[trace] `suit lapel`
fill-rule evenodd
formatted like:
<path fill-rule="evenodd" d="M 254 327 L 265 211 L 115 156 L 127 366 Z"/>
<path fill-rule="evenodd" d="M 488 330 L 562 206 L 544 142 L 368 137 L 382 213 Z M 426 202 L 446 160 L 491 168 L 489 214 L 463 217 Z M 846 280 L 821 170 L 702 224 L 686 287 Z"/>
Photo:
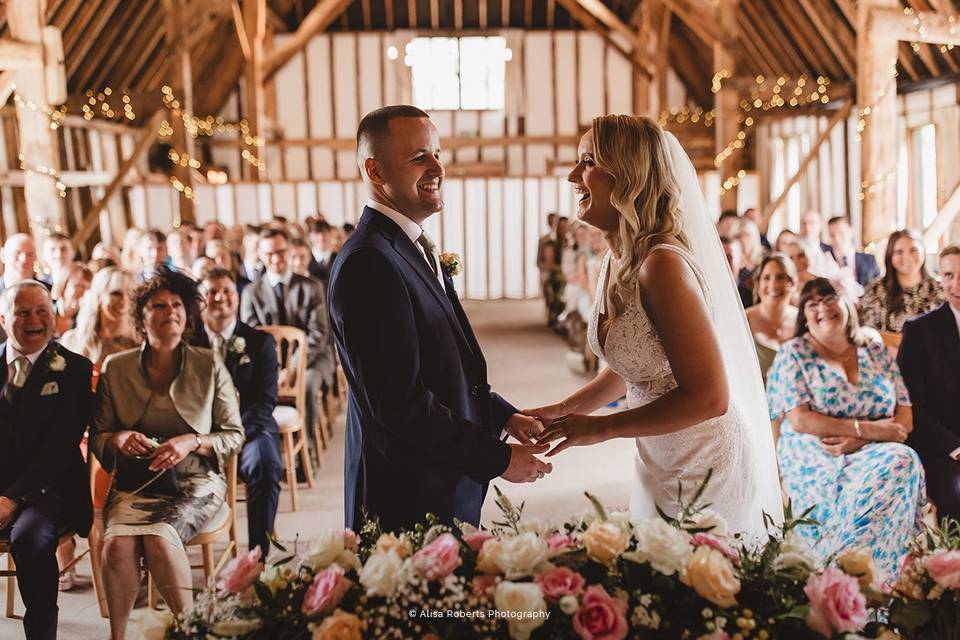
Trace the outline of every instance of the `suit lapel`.
<path fill-rule="evenodd" d="M 949 306 L 949 302 L 945 302 L 941 308 L 936 311 L 939 321 L 939 332 L 941 336 L 941 342 L 947 354 L 948 359 L 951 361 L 956 370 L 960 370 L 960 332 L 957 325 L 956 320 Z"/>
<path fill-rule="evenodd" d="M 260 302 L 264 315 L 264 319 L 269 320 L 264 324 L 270 324 L 274 325 L 279 324 L 279 310 L 275 293 L 269 282 L 268 276 L 265 272 L 257 282 L 260 289 Z"/>
<path fill-rule="evenodd" d="M 463 308 L 453 284 L 451 276 L 444 275 L 445 288 L 447 297 L 457 316 L 461 329 L 467 340 L 472 352 L 480 362 L 484 373 L 484 379 L 486 375 L 486 364 L 482 354 L 482 351 Z"/>

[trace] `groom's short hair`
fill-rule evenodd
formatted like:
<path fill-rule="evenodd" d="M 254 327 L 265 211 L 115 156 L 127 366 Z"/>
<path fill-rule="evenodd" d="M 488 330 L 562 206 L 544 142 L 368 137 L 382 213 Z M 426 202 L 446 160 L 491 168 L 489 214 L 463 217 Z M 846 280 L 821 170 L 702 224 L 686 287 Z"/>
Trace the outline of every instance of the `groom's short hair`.
<path fill-rule="evenodd" d="M 357 148 L 362 160 L 364 148 L 368 149 L 367 154 L 373 155 L 375 141 L 384 139 L 389 133 L 389 124 L 392 119 L 404 117 L 411 118 L 429 118 L 429 114 L 413 105 L 389 105 L 374 110 L 366 114 L 360 121 L 357 132 Z"/>

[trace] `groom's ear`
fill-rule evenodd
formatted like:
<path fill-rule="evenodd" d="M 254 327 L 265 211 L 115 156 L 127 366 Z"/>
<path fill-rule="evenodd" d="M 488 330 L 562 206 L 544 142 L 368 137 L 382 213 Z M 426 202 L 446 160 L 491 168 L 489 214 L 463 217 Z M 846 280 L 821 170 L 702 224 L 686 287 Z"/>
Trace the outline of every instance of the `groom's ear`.
<path fill-rule="evenodd" d="M 363 171 L 366 175 L 367 179 L 373 184 L 380 185 L 384 184 L 385 180 L 382 174 L 382 166 L 374 157 L 367 157 L 363 162 Z"/>

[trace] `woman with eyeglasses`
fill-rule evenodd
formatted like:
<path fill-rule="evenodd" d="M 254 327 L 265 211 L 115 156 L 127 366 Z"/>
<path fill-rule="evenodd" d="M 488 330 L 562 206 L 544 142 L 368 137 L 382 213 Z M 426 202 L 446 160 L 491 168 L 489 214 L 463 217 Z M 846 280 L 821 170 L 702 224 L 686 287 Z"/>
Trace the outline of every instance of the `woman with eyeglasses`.
<path fill-rule="evenodd" d="M 903 443 L 912 429 L 912 412 L 907 391 L 895 361 L 881 342 L 866 340 L 860 330 L 855 309 L 826 278 L 816 278 L 802 287 L 796 336 L 782 345 L 768 374 L 768 396 L 771 419 L 784 418 L 777 448 L 784 489 L 793 502 L 794 514 L 815 507 L 810 515 L 821 525 L 798 527 L 797 532 L 809 541 L 822 560 L 849 548 L 871 549 L 876 566 L 885 577 L 894 577 L 911 540 L 918 531 L 926 497 L 923 469 L 915 452 Z"/>
<path fill-rule="evenodd" d="M 885 275 L 867 286 L 860 301 L 860 311 L 863 324 L 883 332 L 900 333 L 904 324 L 908 319 L 928 312 L 940 306 L 944 301 L 941 284 L 928 273 L 925 263 L 925 252 L 922 240 L 917 233 L 909 230 L 901 230 L 893 233 L 888 240 L 884 259 Z"/>

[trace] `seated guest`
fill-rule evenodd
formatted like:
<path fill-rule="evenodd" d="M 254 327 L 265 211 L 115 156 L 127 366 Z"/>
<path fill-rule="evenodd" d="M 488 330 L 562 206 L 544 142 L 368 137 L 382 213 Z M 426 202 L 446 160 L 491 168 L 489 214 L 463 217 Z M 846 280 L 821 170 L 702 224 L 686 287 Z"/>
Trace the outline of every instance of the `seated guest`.
<path fill-rule="evenodd" d="M 133 227 L 127 229 L 123 237 L 120 256 L 120 265 L 126 270 L 132 273 L 139 274 L 143 267 L 140 251 L 140 245 L 141 239 L 145 232 L 138 228 Z"/>
<path fill-rule="evenodd" d="M 329 279 L 329 275 L 333 260 L 336 256 L 332 244 L 334 228 L 324 220 L 317 220 L 310 226 L 308 235 L 311 253 L 310 274 L 326 284 Z"/>
<path fill-rule="evenodd" d="M 8 287 L 0 296 L 0 320 L 10 337 L 0 348 L 3 364 L 0 376 L 0 538 L 10 541 L 10 550 L 17 567 L 17 582 L 26 610 L 24 621 L 26 639 L 55 639 L 57 634 L 58 565 L 56 555 L 60 535 L 73 532 L 86 536 L 91 526 L 91 510 L 86 468 L 78 445 L 92 413 L 91 362 L 51 341 L 53 336 L 52 302 L 45 287 L 38 282 L 26 280 Z"/>
<path fill-rule="evenodd" d="M 263 265 L 260 261 L 258 249 L 260 237 L 260 228 L 248 225 L 245 229 L 242 241 L 242 262 L 239 274 L 251 282 L 255 281 L 263 272 Z"/>
<path fill-rule="evenodd" d="M 907 230 L 893 232 L 888 240 L 884 259 L 885 265 L 884 277 L 868 285 L 860 301 L 860 311 L 863 324 L 883 332 L 899 333 L 907 320 L 932 310 L 941 305 L 944 300 L 941 285 L 928 273 L 925 263 L 925 251 L 921 239 L 917 233 Z"/>
<path fill-rule="evenodd" d="M 794 336 L 797 319 L 797 308 L 789 302 L 796 288 L 797 274 L 792 262 L 788 257 L 782 254 L 772 254 L 762 260 L 757 270 L 757 275 L 754 287 L 754 299 L 756 304 L 746 310 L 747 319 L 753 336 L 762 373 L 765 380 L 768 371 L 781 344 Z"/>
<path fill-rule="evenodd" d="M 242 294 L 243 290 L 250 281 L 240 273 L 240 265 L 238 257 L 232 252 L 226 241 L 220 240 L 214 240 L 207 243 L 205 249 L 205 255 L 212 260 L 216 267 L 230 271 L 233 275 L 238 291 Z M 199 274 L 195 274 L 199 278 Z"/>
<path fill-rule="evenodd" d="M 762 215 L 760 211 L 754 207 L 750 207 L 743 212 L 741 219 L 749 220 L 757 226 L 758 230 L 758 234 L 765 253 L 771 252 L 772 248 L 766 234 L 760 231 L 762 220 Z"/>
<path fill-rule="evenodd" d="M 848 218 L 844 216 L 837 216 L 830 219 L 828 223 L 828 229 L 832 245 L 832 253 L 842 273 L 846 273 L 863 288 L 880 277 L 880 270 L 876 260 L 873 255 L 856 251 L 854 243 L 854 232 Z"/>
<path fill-rule="evenodd" d="M 76 252 L 70 238 L 64 234 L 55 232 L 43 239 L 43 261 L 45 269 L 48 273 L 40 280 L 52 288 L 61 283 L 70 274 Z"/>
<path fill-rule="evenodd" d="M 194 259 L 194 255 L 192 251 L 190 233 L 189 229 L 181 227 L 170 232 L 167 236 L 166 243 L 167 252 L 172 267 L 181 270 L 189 270 Z"/>
<path fill-rule="evenodd" d="M 736 226 L 740 219 L 736 211 L 732 210 L 724 210 L 721 213 L 716 223 L 717 232 L 720 237 L 731 237 L 735 236 Z"/>
<path fill-rule="evenodd" d="M 822 234 L 823 218 L 819 212 L 813 210 L 809 210 L 801 215 L 799 227 L 799 235 L 801 239 L 805 240 L 814 247 L 819 247 L 820 253 L 832 256 L 832 247 L 822 241 Z M 820 256 L 814 257 L 814 266 L 816 266 Z"/>
<path fill-rule="evenodd" d="M 736 283 L 738 291 L 742 304 L 745 309 L 753 305 L 753 293 L 751 288 L 744 285 L 737 281 L 741 269 L 742 259 L 742 246 L 739 239 L 725 236 L 721 236 L 720 241 L 726 257 L 728 265 Z"/>
<path fill-rule="evenodd" d="M 139 276 L 141 282 L 146 280 L 158 274 L 162 268 L 169 267 L 166 243 L 166 237 L 164 233 L 156 229 L 151 229 L 141 236 L 138 246 L 140 261 L 143 266 Z"/>
<path fill-rule="evenodd" d="M 312 255 L 309 246 L 305 240 L 295 238 L 291 240 L 290 256 L 291 268 L 293 272 L 299 275 L 307 277 L 313 277 L 310 271 Z"/>
<path fill-rule="evenodd" d="M 742 257 L 741 264 L 737 279 L 739 285 L 752 288 L 755 272 L 764 255 L 764 248 L 761 242 L 761 237 L 758 227 L 752 220 L 741 218 L 735 230 L 735 235 L 740 241 L 742 249 Z"/>
<path fill-rule="evenodd" d="M 244 290 L 241 299 L 240 319 L 250 326 L 277 325 L 292 326 L 303 330 L 307 336 L 306 420 L 308 437 L 312 437 L 319 416 L 317 409 L 323 388 L 333 388 L 335 373 L 334 351 L 325 302 L 325 294 L 322 283 L 317 280 L 293 273 L 289 267 L 289 240 L 286 232 L 278 229 L 267 229 L 261 235 L 259 248 L 261 260 L 266 267 L 264 274 Z M 296 369 L 285 365 L 282 375 L 288 384 L 295 384 Z"/>
<path fill-rule="evenodd" d="M 789 255 L 789 245 L 797 241 L 797 236 L 794 232 L 788 229 L 784 229 L 779 233 L 773 246 L 773 251 L 775 252 Z"/>
<path fill-rule="evenodd" d="M 784 489 L 792 500 L 795 514 L 815 506 L 811 515 L 821 526 L 801 526 L 796 531 L 810 542 L 823 561 L 844 550 L 855 548 L 871 549 L 876 566 L 885 577 L 894 577 L 913 537 L 920 529 L 921 514 L 926 501 L 923 470 L 915 451 L 903 444 L 912 428 L 911 403 L 898 368 L 882 341 L 866 341 L 861 335 L 854 306 L 825 278 L 818 278 L 805 285 L 801 293 L 796 337 L 782 344 L 768 375 L 768 395 L 771 419 L 783 418 L 777 450 Z"/>
<path fill-rule="evenodd" d="M 224 475 L 229 457 L 241 449 L 243 432 L 234 386 L 222 361 L 211 352 L 185 343 L 194 330 L 190 319 L 199 313 L 200 298 L 195 281 L 178 271 L 164 271 L 137 287 L 132 298 L 135 327 L 144 341 L 141 348 L 114 354 L 106 359 L 98 385 L 92 449 L 105 470 L 116 472 L 106 505 L 103 559 L 103 574 L 112 639 L 124 639 L 129 615 L 139 590 L 141 559 L 145 562 L 168 606 L 177 615 L 192 602 L 191 568 L 184 545 L 211 524 L 227 517 L 225 502 L 227 483 Z"/>
<path fill-rule="evenodd" d="M 264 559 L 270 552 L 269 537 L 273 531 L 280 491 L 280 480 L 283 470 L 279 445 L 279 429 L 272 415 L 277 403 L 277 381 L 278 367 L 275 342 L 272 336 L 238 321 L 239 296 L 232 271 L 216 268 L 207 271 L 203 282 L 206 305 L 203 312 L 204 331 L 196 332 L 193 344 L 212 349 L 220 354 L 239 394 L 239 406 L 246 439 L 239 457 L 239 476 L 246 483 L 249 543 L 250 548 L 260 546 Z"/>
<path fill-rule="evenodd" d="M 903 339 L 897 356 L 913 405 L 915 428 L 907 442 L 919 452 L 926 473 L 928 492 L 940 516 L 960 519 L 960 374 L 960 258 L 960 244 L 944 247 L 939 256 L 940 273 L 947 302 L 937 309 L 907 322 L 903 325 Z"/>
<path fill-rule="evenodd" d="M 9 237 L 4 244 L 0 260 L 3 265 L 3 273 L 0 277 L 0 292 L 14 284 L 24 280 L 36 278 L 35 267 L 37 259 L 35 244 L 31 236 L 23 233 L 17 233 Z"/>
<path fill-rule="evenodd" d="M 196 280 L 201 280 L 207 271 L 217 266 L 214 260 L 204 255 L 202 255 L 195 260 L 191 266 L 190 273 Z"/>
<path fill-rule="evenodd" d="M 77 314 L 79 310 L 81 298 L 90 287 L 93 276 L 92 271 L 82 263 L 74 263 L 66 276 L 55 281 L 52 296 L 54 301 L 55 317 L 55 337 L 60 337 L 75 326 Z"/>
<path fill-rule="evenodd" d="M 788 255 L 794 264 L 798 278 L 794 295 L 791 303 L 795 305 L 798 303 L 800 292 L 807 283 L 818 277 L 817 275 L 811 272 L 810 268 L 813 261 L 812 257 L 817 250 L 814 246 L 804 240 L 800 239 L 788 246 Z"/>

